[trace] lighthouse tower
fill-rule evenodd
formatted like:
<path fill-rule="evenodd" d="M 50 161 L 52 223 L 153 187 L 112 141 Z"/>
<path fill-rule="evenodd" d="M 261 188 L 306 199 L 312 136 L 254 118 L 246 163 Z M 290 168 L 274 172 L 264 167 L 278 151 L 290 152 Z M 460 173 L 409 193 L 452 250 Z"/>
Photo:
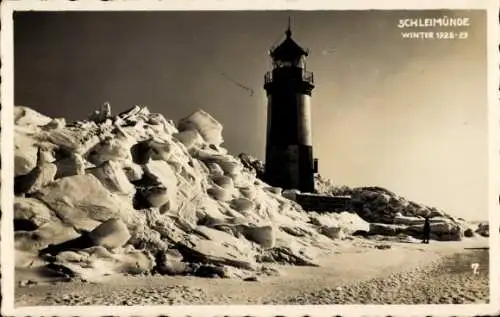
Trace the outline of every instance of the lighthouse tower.
<path fill-rule="evenodd" d="M 306 59 L 308 52 L 299 46 L 293 39 L 289 24 L 288 28 L 285 33 L 286 37 L 282 43 L 269 51 L 272 59 L 273 69 L 265 74 L 265 81 L 264 88 L 267 93 L 268 104 L 267 123 L 266 159 L 264 175 L 264 180 L 272 186 L 288 189 L 297 189 L 303 192 L 314 193 L 314 175 L 317 171 L 317 160 L 313 159 L 311 127 L 311 95 L 314 88 L 313 73 L 306 70 Z"/>

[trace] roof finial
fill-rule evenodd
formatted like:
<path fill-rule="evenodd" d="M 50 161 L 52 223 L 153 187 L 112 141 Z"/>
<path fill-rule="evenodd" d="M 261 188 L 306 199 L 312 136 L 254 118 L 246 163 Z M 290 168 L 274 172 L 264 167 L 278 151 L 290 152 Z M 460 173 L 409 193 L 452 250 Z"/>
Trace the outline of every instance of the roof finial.
<path fill-rule="evenodd" d="M 291 30 L 291 18 L 292 17 L 288 16 L 288 27 L 285 33 L 288 38 L 290 38 L 292 33 Z"/>

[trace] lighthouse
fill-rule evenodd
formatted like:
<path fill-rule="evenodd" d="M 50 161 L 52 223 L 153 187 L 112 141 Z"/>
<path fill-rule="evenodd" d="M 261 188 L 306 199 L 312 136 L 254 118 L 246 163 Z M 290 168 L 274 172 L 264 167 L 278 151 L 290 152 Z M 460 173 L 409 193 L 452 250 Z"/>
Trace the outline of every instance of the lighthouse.
<path fill-rule="evenodd" d="M 265 73 L 264 88 L 267 94 L 267 131 L 264 179 L 269 185 L 286 189 L 294 189 L 309 193 L 315 192 L 314 183 L 314 175 L 317 171 L 317 160 L 313 159 L 312 135 L 311 130 L 311 98 L 314 87 L 313 73 L 306 70 L 306 59 L 308 52 L 296 43 L 292 38 L 292 34 L 289 23 L 288 28 L 285 33 L 285 39 L 277 46 L 269 51 L 272 62 L 272 70 Z"/>

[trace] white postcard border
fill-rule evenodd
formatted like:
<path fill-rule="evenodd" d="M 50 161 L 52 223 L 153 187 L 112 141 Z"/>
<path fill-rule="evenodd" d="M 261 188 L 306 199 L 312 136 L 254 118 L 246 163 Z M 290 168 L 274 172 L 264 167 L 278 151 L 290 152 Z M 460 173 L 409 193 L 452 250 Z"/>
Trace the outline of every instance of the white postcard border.
<path fill-rule="evenodd" d="M 377 1 L 363 0 L 353 0 L 340 2 L 323 0 L 257 0 L 253 1 L 205 0 L 180 0 L 160 1 L 128 0 L 105 2 L 92 0 L 80 1 L 38 1 L 22 0 L 20 1 L 3 1 L 1 9 L 1 58 L 2 62 L 1 75 L 2 79 L 1 86 L 1 148 L 2 158 L 1 193 L 3 220 L 13 218 L 13 186 L 14 164 L 12 155 L 14 147 L 12 135 L 13 127 L 13 76 L 14 72 L 13 59 L 13 11 L 37 10 L 42 11 L 123 11 L 127 10 L 142 11 L 165 10 L 171 11 L 180 10 L 361 10 L 374 9 L 378 10 L 403 9 L 487 9 L 488 57 L 489 165 L 489 215 L 490 231 L 490 304 L 470 305 L 349 305 L 315 306 L 311 305 L 281 306 L 266 305 L 258 306 L 221 306 L 45 306 L 14 308 L 14 260 L 11 252 L 7 252 L 13 245 L 13 221 L 1 221 L 1 247 L 2 297 L 2 314 L 15 316 L 38 315 L 67 316 L 101 316 L 108 315 L 131 316 L 149 316 L 164 315 L 175 316 L 238 315 L 267 316 L 364 315 L 368 314 L 387 315 L 463 315 L 494 314 L 500 312 L 500 269 L 497 265 L 500 261 L 500 206 L 498 201 L 500 192 L 500 124 L 499 89 L 500 85 L 499 70 L 500 61 L 498 50 L 500 36 L 498 24 L 498 2 L 489 0 L 381 0 Z"/>

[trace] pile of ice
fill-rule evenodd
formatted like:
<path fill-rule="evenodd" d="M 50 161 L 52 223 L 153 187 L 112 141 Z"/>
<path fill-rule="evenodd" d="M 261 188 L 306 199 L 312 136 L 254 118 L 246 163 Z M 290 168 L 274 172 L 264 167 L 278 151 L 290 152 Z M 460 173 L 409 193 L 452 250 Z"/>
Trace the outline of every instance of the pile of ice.
<path fill-rule="evenodd" d="M 459 241 L 465 237 L 472 237 L 476 234 L 487 236 L 483 227 L 476 229 L 474 225 L 462 219 L 454 217 L 437 208 L 410 201 L 392 191 L 379 187 L 359 187 L 337 186 L 329 179 L 316 174 L 315 187 L 318 193 L 322 195 L 351 197 L 352 212 L 365 224 L 352 234 L 366 236 L 394 236 L 406 240 L 410 237 L 419 239 L 423 238 L 423 230 L 425 217 L 430 217 L 431 233 L 431 239 L 445 241 Z M 245 154 L 240 154 L 240 159 L 245 167 L 257 175 L 262 175 L 265 165 L 257 159 Z M 286 191 L 283 195 L 293 200 L 295 198 Z M 348 222 L 342 223 L 342 227 L 349 226 Z M 361 228 L 368 227 L 368 229 Z"/>
<path fill-rule="evenodd" d="M 86 120 L 71 123 L 59 118 L 52 119 L 25 107 L 15 107 L 15 197 L 14 214 L 16 265 L 17 269 L 38 268 L 88 280 L 97 279 L 104 274 L 120 273 L 137 274 L 189 274 L 203 276 L 246 277 L 250 274 L 275 274 L 268 263 L 318 266 L 318 256 L 334 251 L 335 243 L 362 221 L 347 213 L 325 216 L 305 213 L 296 203 L 282 196 L 280 189 L 268 186 L 222 147 L 222 125 L 201 109 L 175 124 L 139 105 L 114 117 L 109 106 L 105 105 Z"/>
<path fill-rule="evenodd" d="M 363 219 L 370 223 L 370 228 L 367 234 L 390 236 L 404 235 L 419 238 L 423 238 L 423 226 L 425 217 L 429 217 L 431 228 L 431 239 L 446 241 L 458 241 L 465 237 L 470 237 L 474 236 L 474 232 L 473 225 L 462 219 L 456 218 L 437 208 L 428 206 L 408 200 L 387 189 L 379 187 L 364 187 L 350 188 L 346 186 L 338 187 L 333 185 L 331 181 L 320 177 L 319 176 L 316 180 L 318 190 L 324 194 L 336 196 L 351 196 L 354 211 Z"/>
<path fill-rule="evenodd" d="M 477 230 L 476 228 L 475 233 L 479 234 L 480 235 L 485 237 L 489 237 L 489 223 L 487 222 L 482 222 L 477 225 Z"/>
<path fill-rule="evenodd" d="M 417 236 L 421 231 L 422 215 L 433 214 L 436 220 L 432 224 L 435 238 L 453 240 L 462 237 L 463 226 L 442 212 L 409 202 L 390 192 L 376 188 L 340 189 L 318 178 L 318 188 L 322 193 L 350 195 L 363 206 L 357 214 L 347 212 L 323 214 L 304 212 L 288 192 L 268 185 L 259 179 L 264 165 L 250 156 L 232 157 L 223 147 L 222 126 L 206 112 L 199 110 L 175 124 L 141 106 L 136 106 L 126 112 L 113 116 L 107 103 L 86 120 L 70 123 L 61 118 L 50 118 L 25 107 L 15 107 L 15 192 L 14 215 L 16 268 L 22 270 L 30 268 L 71 278 L 98 279 L 103 275 L 117 273 L 140 274 L 188 274 L 200 276 L 245 277 L 261 274 L 277 274 L 268 263 L 320 266 L 320 256 L 333 253 L 340 240 L 358 233 L 392 235 L 396 232 Z"/>

